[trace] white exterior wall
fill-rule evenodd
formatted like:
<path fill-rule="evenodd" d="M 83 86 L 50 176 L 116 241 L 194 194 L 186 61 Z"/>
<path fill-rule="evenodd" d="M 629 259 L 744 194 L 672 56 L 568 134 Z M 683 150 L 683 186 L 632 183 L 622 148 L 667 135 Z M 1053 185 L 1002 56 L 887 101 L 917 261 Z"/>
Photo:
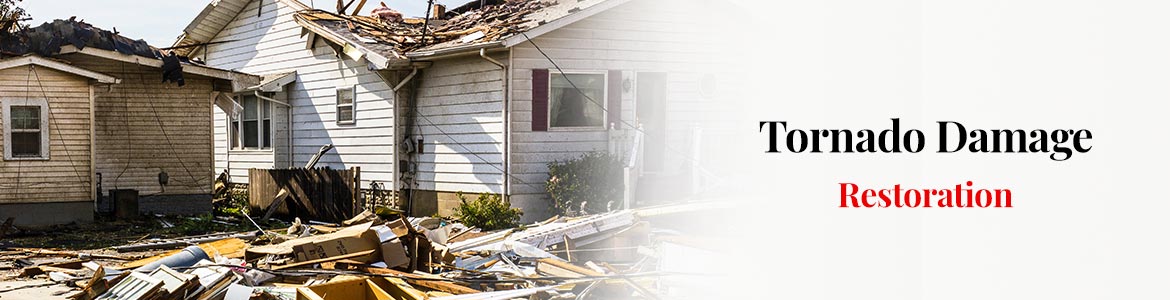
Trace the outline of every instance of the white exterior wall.
<path fill-rule="evenodd" d="M 253 74 L 267 74 L 297 71 L 297 80 L 285 87 L 291 108 L 292 129 L 291 166 L 303 166 L 325 144 L 333 143 L 336 147 L 320 160 L 318 167 L 344 168 L 361 167 L 362 186 L 367 187 L 372 180 L 390 183 L 394 182 L 394 144 L 393 91 L 375 73 L 368 71 L 365 63 L 335 57 L 334 52 L 320 40 L 311 50 L 306 48 L 306 39 L 300 35 L 302 28 L 292 20 L 297 8 L 287 5 L 281 0 L 253 0 L 211 42 L 232 41 L 211 45 L 193 56 L 203 56 L 210 66 Z M 215 116 L 216 173 L 229 168 L 234 182 L 246 183 L 247 169 L 281 167 L 276 165 L 276 161 L 284 161 L 279 151 L 229 151 L 227 140 L 227 116 L 217 108 Z M 356 123 L 352 125 L 336 125 L 335 90 L 343 87 L 355 87 L 357 92 Z M 273 124 L 274 129 L 279 129 L 284 124 Z"/>
<path fill-rule="evenodd" d="M 417 128 L 412 136 L 417 140 L 421 130 L 423 142 L 423 154 L 418 158 L 417 189 L 450 192 L 483 193 L 503 193 L 504 126 L 503 117 L 503 71 L 495 65 L 476 55 L 437 61 L 432 67 L 424 70 L 419 80 Z M 498 61 L 507 61 L 507 53 L 493 55 Z"/>
<path fill-rule="evenodd" d="M 699 79 L 719 66 L 711 61 L 717 53 L 707 38 L 720 35 L 693 15 L 703 10 L 701 1 L 673 1 L 635 0 L 532 39 L 566 72 L 622 70 L 625 77 L 630 78 L 636 72 L 667 72 L 666 103 L 667 143 L 666 172 L 677 172 L 686 160 L 692 128 L 700 121 L 711 117 L 717 105 L 699 94 Z M 571 159 L 591 151 L 604 151 L 608 149 L 608 134 L 604 129 L 561 131 L 552 128 L 544 132 L 532 132 L 532 69 L 549 69 L 550 74 L 557 74 L 555 67 L 529 42 L 513 47 L 512 65 L 514 72 L 512 82 L 512 143 L 511 172 L 519 179 L 512 182 L 512 205 L 526 209 L 525 220 L 536 220 L 547 215 L 540 210 L 551 206 L 543 185 L 548 178 L 547 162 Z M 623 93 L 621 118 L 628 123 L 636 123 L 636 78 L 632 78 L 635 88 Z M 709 137 L 714 131 L 703 134 Z"/>

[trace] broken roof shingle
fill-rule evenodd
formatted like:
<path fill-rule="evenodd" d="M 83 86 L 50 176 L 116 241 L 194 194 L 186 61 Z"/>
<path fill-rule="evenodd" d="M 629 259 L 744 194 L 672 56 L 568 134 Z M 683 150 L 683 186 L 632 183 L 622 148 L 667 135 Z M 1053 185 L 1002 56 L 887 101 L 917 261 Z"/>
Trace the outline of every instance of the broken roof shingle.
<path fill-rule="evenodd" d="M 326 30 L 348 43 L 362 47 L 385 57 L 400 58 L 411 52 L 440 50 L 468 45 L 500 41 L 539 26 L 572 14 L 608 0 L 507 0 L 495 5 L 486 5 L 482 8 L 468 9 L 464 12 L 446 20 L 430 20 L 431 26 L 423 36 L 423 19 L 408 19 L 402 22 L 388 23 L 373 17 L 342 15 L 320 10 L 308 10 L 299 12 L 296 17 L 303 26 L 315 26 Z"/>

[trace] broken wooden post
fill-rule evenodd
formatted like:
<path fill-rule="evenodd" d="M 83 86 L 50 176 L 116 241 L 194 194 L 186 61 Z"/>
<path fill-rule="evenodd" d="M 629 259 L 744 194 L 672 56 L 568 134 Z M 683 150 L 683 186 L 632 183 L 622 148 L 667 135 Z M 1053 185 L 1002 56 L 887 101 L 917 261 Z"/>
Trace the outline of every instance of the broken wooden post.
<path fill-rule="evenodd" d="M 289 196 L 289 192 L 286 188 L 282 188 L 274 198 L 273 200 L 266 209 L 262 221 L 267 221 L 274 213 L 280 205 L 284 203 Z"/>

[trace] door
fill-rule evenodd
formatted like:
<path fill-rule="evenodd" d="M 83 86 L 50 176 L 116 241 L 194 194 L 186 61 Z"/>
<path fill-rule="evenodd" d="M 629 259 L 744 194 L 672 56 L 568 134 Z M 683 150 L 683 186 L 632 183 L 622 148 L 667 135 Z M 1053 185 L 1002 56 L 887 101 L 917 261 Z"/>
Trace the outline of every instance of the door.
<path fill-rule="evenodd" d="M 666 73 L 656 72 L 639 72 L 636 76 L 637 83 L 636 98 L 636 116 L 643 127 L 644 135 L 644 170 L 650 172 L 663 172 L 665 162 L 666 138 Z"/>

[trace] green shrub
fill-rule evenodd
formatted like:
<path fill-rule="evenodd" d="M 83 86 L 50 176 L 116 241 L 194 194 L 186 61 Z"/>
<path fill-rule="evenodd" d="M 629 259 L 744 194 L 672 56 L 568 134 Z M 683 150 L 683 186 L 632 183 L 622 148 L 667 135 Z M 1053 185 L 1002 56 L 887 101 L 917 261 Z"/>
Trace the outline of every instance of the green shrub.
<path fill-rule="evenodd" d="M 229 216 L 240 216 L 252 213 L 250 207 L 249 196 L 246 189 L 228 188 L 230 189 L 224 189 L 221 194 L 222 200 L 213 203 L 213 210 L 216 215 Z"/>
<path fill-rule="evenodd" d="M 485 230 L 495 230 L 516 227 L 523 212 L 517 208 L 511 208 L 509 202 L 505 200 L 498 194 L 480 194 L 478 198 L 470 202 L 465 199 L 461 191 L 456 195 L 461 201 L 460 205 L 456 210 L 455 215 L 465 226 L 476 227 Z"/>
<path fill-rule="evenodd" d="M 586 203 L 584 208 L 587 213 L 599 213 L 608 211 L 611 200 L 615 208 L 621 205 L 623 200 L 621 196 L 624 187 L 622 165 L 616 157 L 603 152 L 592 152 L 575 159 L 564 161 L 556 161 L 548 164 L 550 178 L 546 184 L 546 188 L 553 200 L 554 207 L 561 213 L 575 212 L 581 209 L 581 203 Z"/>

